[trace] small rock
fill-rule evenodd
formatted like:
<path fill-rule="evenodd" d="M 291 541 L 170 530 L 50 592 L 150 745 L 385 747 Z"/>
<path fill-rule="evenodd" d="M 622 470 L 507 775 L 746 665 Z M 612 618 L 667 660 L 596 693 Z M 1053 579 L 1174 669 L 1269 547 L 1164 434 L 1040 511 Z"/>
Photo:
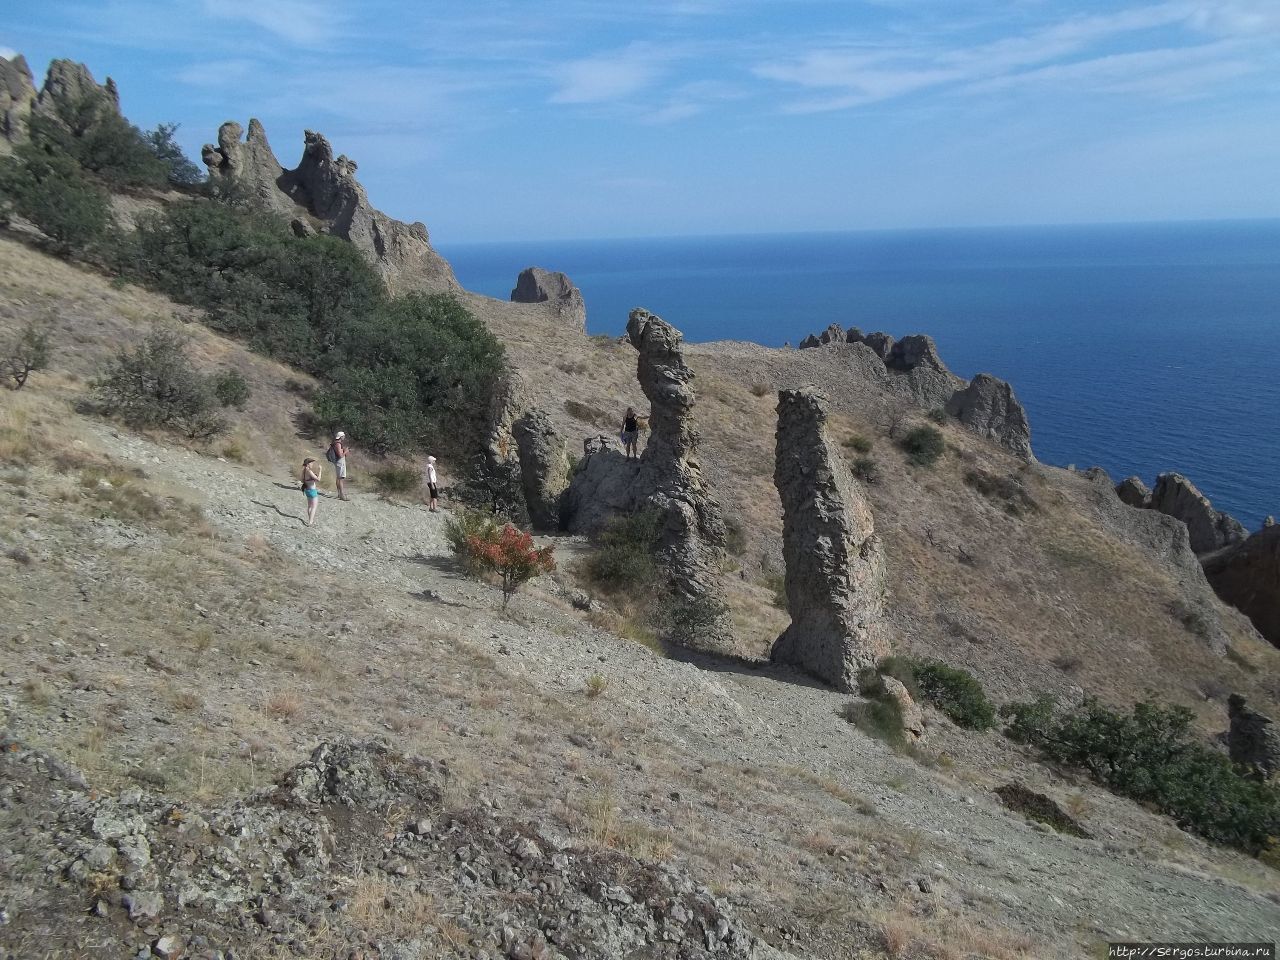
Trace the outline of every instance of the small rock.
<path fill-rule="evenodd" d="M 140 922 L 157 918 L 163 909 L 163 897 L 158 891 L 131 891 L 122 897 L 122 905 L 128 912 L 130 919 L 136 922 Z"/>
<path fill-rule="evenodd" d="M 171 935 L 165 935 L 156 940 L 152 947 L 152 953 L 163 960 L 177 960 L 182 954 L 185 944 L 178 938 Z"/>

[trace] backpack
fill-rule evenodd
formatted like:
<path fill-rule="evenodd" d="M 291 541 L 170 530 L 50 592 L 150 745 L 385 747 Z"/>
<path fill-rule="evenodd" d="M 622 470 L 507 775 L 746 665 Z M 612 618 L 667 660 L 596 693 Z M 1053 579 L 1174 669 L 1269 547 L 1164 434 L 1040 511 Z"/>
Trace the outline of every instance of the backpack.
<path fill-rule="evenodd" d="M 326 453 L 326 459 L 332 464 L 337 464 L 340 458 L 337 454 L 335 445 L 331 443 Z"/>

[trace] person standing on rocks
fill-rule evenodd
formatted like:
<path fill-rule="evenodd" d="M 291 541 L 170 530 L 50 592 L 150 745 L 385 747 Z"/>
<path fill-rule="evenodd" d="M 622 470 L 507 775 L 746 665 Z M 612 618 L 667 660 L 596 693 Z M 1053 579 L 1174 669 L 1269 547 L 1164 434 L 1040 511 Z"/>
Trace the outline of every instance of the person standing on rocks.
<path fill-rule="evenodd" d="M 426 460 L 426 479 L 429 495 L 429 512 L 436 512 L 438 508 L 438 478 L 436 468 L 436 458 L 433 456 L 428 456 Z"/>
<path fill-rule="evenodd" d="M 627 459 L 638 459 L 637 445 L 639 430 L 638 417 L 633 407 L 627 407 L 622 426 L 621 437 Z"/>
<path fill-rule="evenodd" d="M 321 478 L 321 468 L 317 466 L 317 461 L 313 458 L 306 458 L 303 463 L 300 480 L 302 489 L 307 501 L 307 506 L 305 526 L 312 526 L 317 512 L 319 495 L 318 484 Z"/>
<path fill-rule="evenodd" d="M 347 459 L 348 449 L 345 432 L 338 431 L 335 436 L 326 455 L 328 460 L 335 466 L 336 486 L 339 499 L 345 501 L 349 499 L 345 496 L 344 482 L 347 475 Z"/>

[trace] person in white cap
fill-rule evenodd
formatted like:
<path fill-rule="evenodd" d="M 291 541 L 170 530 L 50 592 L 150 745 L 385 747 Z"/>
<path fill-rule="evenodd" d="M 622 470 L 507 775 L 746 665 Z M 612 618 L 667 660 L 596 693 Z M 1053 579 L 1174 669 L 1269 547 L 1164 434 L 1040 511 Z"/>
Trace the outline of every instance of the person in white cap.
<path fill-rule="evenodd" d="M 349 499 L 345 496 L 344 484 L 347 474 L 347 455 L 348 451 L 345 432 L 339 430 L 336 434 L 325 457 L 335 466 L 336 484 L 339 499 L 345 501 Z"/>
<path fill-rule="evenodd" d="M 437 463 L 435 456 L 428 456 L 426 459 L 426 480 L 429 493 L 429 508 L 430 512 L 436 512 L 438 505 L 438 478 L 435 464 Z"/>

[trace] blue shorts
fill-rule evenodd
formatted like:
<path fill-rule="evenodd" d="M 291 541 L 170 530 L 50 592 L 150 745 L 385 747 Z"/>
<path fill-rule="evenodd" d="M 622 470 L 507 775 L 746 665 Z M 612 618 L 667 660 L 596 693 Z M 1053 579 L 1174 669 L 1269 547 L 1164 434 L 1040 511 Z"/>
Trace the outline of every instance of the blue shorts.
<path fill-rule="evenodd" d="M 305 488 L 304 491 L 305 494 L 308 499 L 313 499 L 318 498 L 319 492 L 317 488 L 313 487 L 311 488 Z"/>

